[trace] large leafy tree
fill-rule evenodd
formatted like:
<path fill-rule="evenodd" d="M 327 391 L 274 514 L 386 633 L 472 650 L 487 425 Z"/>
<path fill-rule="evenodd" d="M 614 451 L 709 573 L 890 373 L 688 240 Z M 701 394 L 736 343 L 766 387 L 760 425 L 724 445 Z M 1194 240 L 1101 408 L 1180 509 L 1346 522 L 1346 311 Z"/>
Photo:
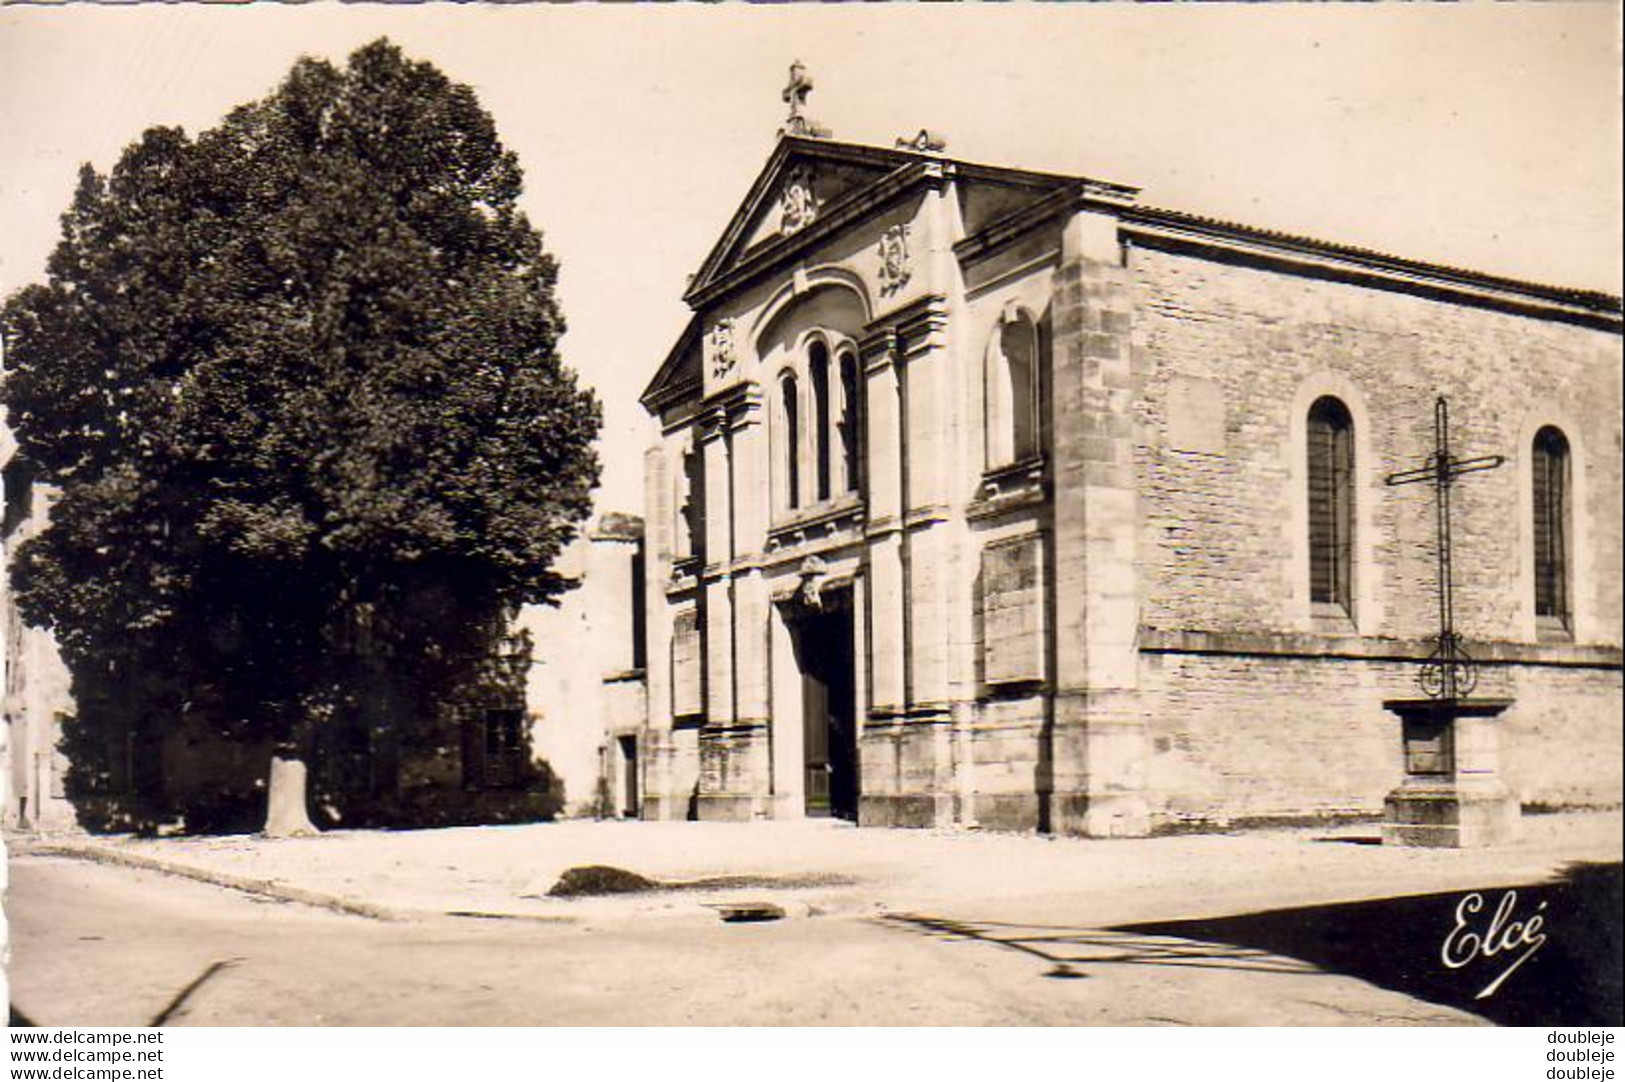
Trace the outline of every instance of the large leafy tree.
<path fill-rule="evenodd" d="M 557 266 L 517 205 L 522 173 L 472 91 L 381 40 L 356 51 L 343 68 L 304 58 L 270 97 L 240 107 L 196 139 L 173 127 L 148 130 L 105 176 L 85 166 L 44 283 L 25 287 L 3 309 L 9 371 L 2 391 L 23 455 L 58 492 L 49 527 L 20 551 L 13 580 L 24 616 L 54 631 L 76 678 L 90 672 L 116 689 L 142 672 L 158 714 L 205 702 L 220 724 L 275 740 L 271 803 L 288 811 L 280 826 L 302 826 L 304 793 L 284 805 L 279 775 L 300 779 L 313 728 L 337 714 L 366 673 L 455 674 L 515 605 L 550 600 L 565 586 L 549 567 L 586 512 L 597 472 L 598 405 L 557 356 L 563 321 L 553 295 Z"/>

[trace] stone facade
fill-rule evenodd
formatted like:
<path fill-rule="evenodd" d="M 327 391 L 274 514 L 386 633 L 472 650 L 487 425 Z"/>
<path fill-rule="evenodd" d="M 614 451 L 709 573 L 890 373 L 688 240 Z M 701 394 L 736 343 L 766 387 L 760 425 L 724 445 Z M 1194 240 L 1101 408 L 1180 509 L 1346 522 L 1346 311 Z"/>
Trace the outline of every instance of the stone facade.
<path fill-rule="evenodd" d="M 1435 396 L 1454 403 L 1463 455 L 1504 454 L 1507 466 L 1461 484 L 1456 499 L 1457 624 L 1481 667 L 1482 692 L 1515 699 L 1503 722 L 1504 775 L 1526 806 L 1615 805 L 1621 800 L 1621 326 L 1619 298 L 1499 279 L 1144 206 L 1124 185 L 955 162 L 927 144 L 886 150 L 786 134 L 689 288 L 693 319 L 642 396 L 661 433 L 646 457 L 648 677 L 643 813 L 648 818 L 785 818 L 831 813 L 878 825 L 964 825 L 1110 836 L 1242 822 L 1376 815 L 1401 774 L 1398 723 L 1381 702 L 1413 691 L 1436 630 L 1432 494 L 1383 484 L 1430 452 Z M 1312 595 L 1309 415 L 1328 397 L 1346 414 L 1352 466 L 1338 476 L 1340 596 Z M 1568 440 L 1563 613 L 1536 613 L 1531 449 L 1537 432 L 1554 428 Z"/>
<path fill-rule="evenodd" d="M 561 790 L 563 816 L 637 817 L 638 811 L 639 744 L 646 714 L 642 625 L 643 523 L 635 516 L 609 512 L 592 520 L 559 560 L 554 570 L 578 583 L 555 607 L 529 606 L 521 612 L 517 625 L 531 634 L 534 656 L 526 684 L 526 714 L 532 752 L 539 761 L 545 762 Z"/>

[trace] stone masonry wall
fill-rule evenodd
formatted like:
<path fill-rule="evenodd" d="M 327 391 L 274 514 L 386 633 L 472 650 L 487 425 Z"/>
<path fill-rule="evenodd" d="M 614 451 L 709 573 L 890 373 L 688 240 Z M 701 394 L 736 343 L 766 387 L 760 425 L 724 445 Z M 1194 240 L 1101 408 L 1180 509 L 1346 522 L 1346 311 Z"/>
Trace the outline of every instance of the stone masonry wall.
<path fill-rule="evenodd" d="M 1578 606 L 1590 617 L 1579 641 L 1621 644 L 1620 335 L 1366 287 L 1137 248 L 1131 265 L 1136 286 L 1135 343 L 1150 364 L 1137 415 L 1142 506 L 1143 622 L 1152 627 L 1213 630 L 1304 630 L 1291 605 L 1303 592 L 1293 573 L 1293 415 L 1307 409 L 1305 387 L 1347 388 L 1364 459 L 1354 465 L 1369 521 L 1365 567 L 1372 610 L 1356 614 L 1359 634 L 1396 637 L 1424 636 L 1435 632 L 1433 504 L 1427 487 L 1387 489 L 1383 476 L 1419 465 L 1432 448 L 1434 395 L 1450 396 L 1458 455 L 1504 454 L 1509 465 L 1462 482 L 1455 495 L 1458 624 L 1471 637 L 1518 639 L 1526 592 L 1520 558 L 1530 528 L 1520 520 L 1520 460 L 1533 418 L 1548 415 L 1562 425 L 1585 471 L 1587 506 L 1574 509 L 1589 531 L 1589 552 L 1579 554 Z M 1222 442 L 1170 431 L 1171 386 L 1182 379 L 1212 385 Z"/>
<path fill-rule="evenodd" d="M 1621 800 L 1621 471 L 1620 337 L 1616 334 L 1396 292 L 1142 248 L 1133 252 L 1136 369 L 1147 373 L 1137 407 L 1136 468 L 1140 483 L 1141 705 L 1149 727 L 1148 795 L 1154 824 L 1380 812 L 1382 795 L 1400 779 L 1398 721 L 1381 708 L 1382 699 L 1416 695 L 1414 652 L 1436 629 L 1434 504 L 1429 486 L 1389 488 L 1383 476 L 1419 465 L 1432 448 L 1434 395 L 1449 396 L 1459 456 L 1505 454 L 1506 466 L 1465 479 L 1454 491 L 1457 629 L 1506 663 L 1484 667 L 1479 693 L 1516 698 L 1502 728 L 1505 779 L 1526 805 L 1615 805 Z M 1307 603 L 1301 417 L 1319 393 L 1334 393 L 1350 407 L 1356 430 L 1355 584 L 1351 619 L 1326 623 Z M 1530 574 L 1528 442 L 1542 423 L 1557 423 L 1569 438 L 1575 460 L 1573 632 L 1568 643 L 1541 643 L 1535 631 Z M 1224 642 L 1247 638 L 1249 651 L 1226 652 Z"/>
<path fill-rule="evenodd" d="M 1225 825 L 1235 821 L 1376 815 L 1402 773 L 1398 719 L 1381 707 L 1384 698 L 1414 695 L 1414 665 L 1394 662 L 1217 655 L 1147 654 L 1141 674 L 1150 741 L 1148 783 L 1155 827 Z M 1505 781 L 1526 807 L 1608 806 L 1618 802 L 1621 785 L 1620 673 L 1544 666 L 1495 666 L 1483 673 L 1487 692 L 1516 699 L 1500 727 Z"/>

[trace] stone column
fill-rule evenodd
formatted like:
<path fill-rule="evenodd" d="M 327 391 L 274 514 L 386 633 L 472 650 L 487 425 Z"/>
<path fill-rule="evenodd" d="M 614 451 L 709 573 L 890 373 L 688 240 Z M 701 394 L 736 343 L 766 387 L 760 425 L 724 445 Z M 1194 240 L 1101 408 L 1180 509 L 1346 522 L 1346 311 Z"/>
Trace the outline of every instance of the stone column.
<path fill-rule="evenodd" d="M 1149 832 L 1149 818 L 1144 783 L 1147 737 L 1138 699 L 1138 573 L 1136 565 L 1138 518 L 1133 421 L 1136 381 L 1130 336 L 1133 305 L 1130 275 L 1123 265 L 1115 217 L 1086 210 L 1075 214 L 1065 228 L 1054 302 L 1053 454 L 1056 632 L 1057 636 L 1051 825 L 1056 832 L 1105 836 L 1136 836 Z"/>

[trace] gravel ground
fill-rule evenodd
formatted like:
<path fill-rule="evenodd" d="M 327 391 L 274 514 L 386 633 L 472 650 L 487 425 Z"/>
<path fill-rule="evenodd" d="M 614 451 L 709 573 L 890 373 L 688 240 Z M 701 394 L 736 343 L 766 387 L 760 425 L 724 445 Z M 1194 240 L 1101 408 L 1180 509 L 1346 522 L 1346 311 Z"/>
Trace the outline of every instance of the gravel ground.
<path fill-rule="evenodd" d="M 1522 839 L 1512 846 L 1483 850 L 1433 850 L 1372 845 L 1375 824 L 1329 829 L 1269 830 L 1128 840 L 1095 840 L 959 831 L 861 829 L 833 821 L 726 823 L 571 822 L 396 832 L 337 831 L 310 838 L 272 840 L 255 837 L 55 839 L 235 876 L 249 876 L 392 909 L 420 912 L 468 911 L 537 916 L 658 910 L 752 892 L 833 912 L 950 911 L 962 918 L 1044 922 L 1060 914 L 1098 926 L 1131 921 L 1163 920 L 1542 881 L 1574 863 L 1621 861 L 1625 815 L 1611 812 L 1525 817 Z M 548 898 L 547 893 L 567 868 L 609 864 L 661 882 L 743 876 L 748 885 L 701 890 L 586 899 Z"/>

